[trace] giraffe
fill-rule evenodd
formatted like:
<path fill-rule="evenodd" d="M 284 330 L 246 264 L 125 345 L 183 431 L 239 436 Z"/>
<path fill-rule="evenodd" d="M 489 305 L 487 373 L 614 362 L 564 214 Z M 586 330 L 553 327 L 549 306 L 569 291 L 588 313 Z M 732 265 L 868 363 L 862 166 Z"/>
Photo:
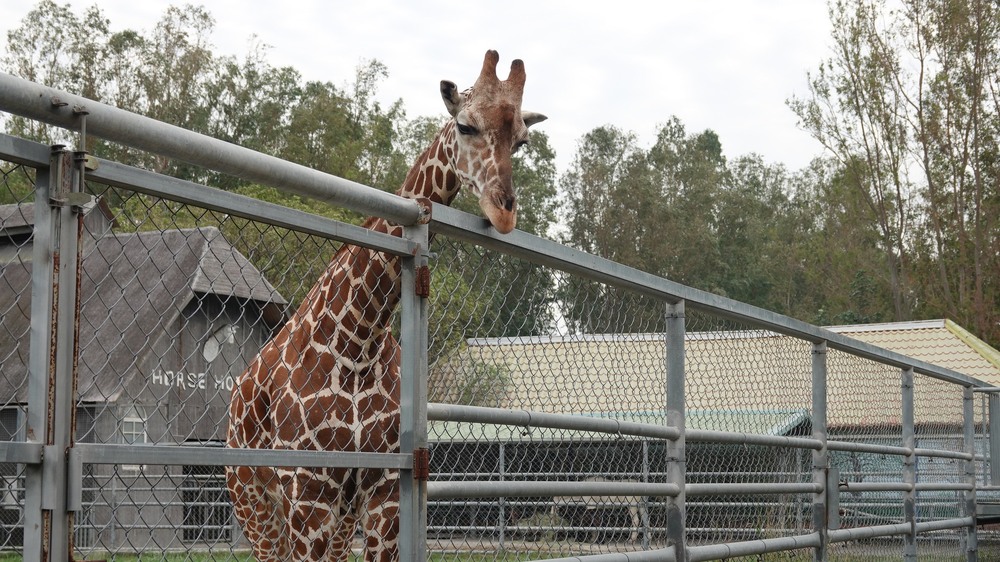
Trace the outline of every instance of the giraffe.
<path fill-rule="evenodd" d="M 391 316 L 400 299 L 400 258 L 352 245 L 343 245 L 332 258 L 329 265 L 293 315 L 238 378 L 231 396 L 228 447 L 373 452 L 399 452 L 399 347 L 390 330 Z M 363 527 L 365 561 L 398 560 L 399 471 L 378 469 L 310 469 L 299 467 L 227 467 L 227 483 L 237 516 L 258 560 L 346 561 L 359 523 Z M 410 170 L 397 195 L 449 205 L 463 185 L 477 197 L 484 216 L 499 233 L 507 234 L 516 226 L 517 206 L 512 180 L 512 154 L 528 141 L 528 127 L 546 119 L 545 115 L 520 110 L 525 73 L 522 60 L 513 60 L 507 80 L 497 79 L 498 52 L 487 51 L 480 74 L 472 88 L 460 93 L 453 82 L 441 80 L 440 93 L 451 117 Z M 401 237 L 402 227 L 372 216 L 363 223 L 368 229 Z"/>

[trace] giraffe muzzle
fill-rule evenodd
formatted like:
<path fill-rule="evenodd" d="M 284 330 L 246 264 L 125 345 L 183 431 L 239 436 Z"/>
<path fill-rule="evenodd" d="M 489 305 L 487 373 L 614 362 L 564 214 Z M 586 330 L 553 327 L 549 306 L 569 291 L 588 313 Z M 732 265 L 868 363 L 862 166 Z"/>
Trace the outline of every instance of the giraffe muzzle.
<path fill-rule="evenodd" d="M 486 218 L 497 231 L 502 234 L 507 234 L 515 228 L 517 217 L 517 207 L 516 196 L 512 195 L 494 194 L 496 195 L 482 197 L 480 200 L 480 205 Z"/>

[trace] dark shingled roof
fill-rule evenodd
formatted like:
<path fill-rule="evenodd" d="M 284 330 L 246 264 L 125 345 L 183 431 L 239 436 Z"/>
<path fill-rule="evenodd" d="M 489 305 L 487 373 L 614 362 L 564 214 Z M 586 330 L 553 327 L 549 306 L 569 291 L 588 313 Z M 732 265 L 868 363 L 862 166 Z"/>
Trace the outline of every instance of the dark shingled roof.
<path fill-rule="evenodd" d="M 286 301 L 250 262 L 228 243 L 217 227 L 107 235 L 97 239 L 84 254 L 81 288 L 80 352 L 78 385 L 79 399 L 86 402 L 114 400 L 152 349 L 153 344 L 195 297 L 207 295 L 251 301 L 271 326 L 281 322 Z M 30 316 L 31 268 L 30 247 L 25 247 L 18 254 L 20 258 L 0 266 L 0 401 L 25 402 Z M 7 225 L 0 222 L 0 244 L 4 243 L 2 232 Z"/>
<path fill-rule="evenodd" d="M 31 204 L 9 204 L 5 205 L 0 205 L 0 225 L 5 232 L 33 226 L 34 222 L 34 206 Z"/>

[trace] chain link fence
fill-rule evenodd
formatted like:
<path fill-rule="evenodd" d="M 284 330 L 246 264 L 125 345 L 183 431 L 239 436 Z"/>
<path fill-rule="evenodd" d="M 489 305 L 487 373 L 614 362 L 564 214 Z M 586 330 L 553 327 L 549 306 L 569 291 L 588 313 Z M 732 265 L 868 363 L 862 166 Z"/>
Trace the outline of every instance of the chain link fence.
<path fill-rule="evenodd" d="M 0 197 L 5 204 L 0 212 L 0 265 L 5 273 L 0 284 L 0 341 L 4 342 L 0 355 L 0 384 L 6 389 L 0 397 L 0 439 L 7 441 L 23 440 L 25 413 L 22 389 L 27 387 L 27 372 L 15 367 L 27 350 L 28 326 L 23 320 L 30 317 L 30 308 L 25 300 L 18 297 L 30 290 L 30 277 L 16 273 L 25 263 L 30 262 L 33 189 L 35 177 L 34 169 L 21 165 L 8 164 L 0 167 Z M 23 523 L 24 480 L 23 465 L 0 461 L 0 548 L 11 549 L 23 544 Z"/>
<path fill-rule="evenodd" d="M 42 243 L 64 250 L 44 234 L 63 202 L 36 198 L 36 186 L 50 180 L 42 146 L 0 153 L 0 214 L 0 434 L 15 461 L 0 463 L 0 548 L 30 554 L 41 539 L 26 530 L 62 509 L 70 514 L 67 547 L 82 559 L 120 559 L 177 552 L 185 559 L 242 560 L 251 554 L 226 485 L 225 466 L 257 463 L 263 473 L 322 488 L 356 462 L 350 455 L 299 456 L 282 477 L 281 456 L 225 447 L 232 395 L 241 375 L 289 320 L 306 311 L 334 256 L 363 283 L 376 288 L 382 276 L 401 276 L 404 305 L 387 321 L 400 343 L 402 382 L 426 369 L 426 397 L 391 420 L 404 435 L 400 464 L 376 474 L 400 479 L 402 540 L 418 557 L 441 556 L 443 560 L 530 560 L 643 552 L 666 559 L 722 559 L 741 555 L 806 560 L 818 555 L 834 560 L 973 558 L 991 535 L 974 531 L 975 488 L 987 485 L 987 400 L 971 393 L 982 382 L 835 334 L 674 284 L 519 233 L 503 239 L 481 232 L 481 223 L 444 209 L 432 220 L 425 356 L 414 350 L 420 316 L 406 296 L 413 272 L 380 254 L 337 253 L 347 241 L 387 249 L 350 226 L 204 189 L 199 199 L 174 180 L 102 162 L 79 190 L 93 197 L 69 202 L 77 219 L 79 313 L 70 323 L 72 357 L 71 433 L 64 472 L 43 472 L 40 452 L 60 437 L 31 435 L 40 380 L 32 381 L 34 345 L 51 343 L 32 336 L 33 284 Z M 325 418 L 355 415 L 325 402 L 300 399 L 284 421 L 292 428 L 315 406 Z M 63 508 L 41 489 L 52 475 L 65 474 Z M 392 536 L 363 534 L 364 521 L 346 543 L 354 551 Z M 384 396 L 408 396 L 410 381 L 382 390 Z M 430 468 L 422 476 L 412 463 L 426 447 Z M 317 435 L 305 448 L 329 449 L 334 439 Z M 329 302 L 358 304 L 345 292 L 332 292 Z M 372 324 L 360 321 L 350 335 L 361 340 Z M 374 291 L 360 307 L 393 295 Z M 309 381 L 290 386 L 310 396 Z M 306 361 L 306 346 L 297 349 L 294 361 Z M 259 428 L 280 439 L 281 427 Z M 272 362 L 267 381 L 282 373 Z M 395 256 L 413 250 L 400 241 Z M 408 492 L 419 507 L 409 511 Z"/>
<path fill-rule="evenodd" d="M 309 279 L 317 276 L 335 248 L 331 242 L 270 226 L 91 182 L 88 189 L 101 201 L 85 220 L 83 272 L 80 301 L 80 354 L 78 376 L 77 435 L 81 443 L 136 445 L 157 444 L 222 447 L 225 441 L 230 398 L 235 379 L 285 319 L 292 299 L 301 299 Z M 246 548 L 235 525 L 222 465 L 86 464 L 85 498 L 75 524 L 77 549 L 88 559 L 108 552 L 223 551 Z M 302 277 L 286 273 L 297 266 Z M 280 279 L 280 289 L 266 279 Z"/>

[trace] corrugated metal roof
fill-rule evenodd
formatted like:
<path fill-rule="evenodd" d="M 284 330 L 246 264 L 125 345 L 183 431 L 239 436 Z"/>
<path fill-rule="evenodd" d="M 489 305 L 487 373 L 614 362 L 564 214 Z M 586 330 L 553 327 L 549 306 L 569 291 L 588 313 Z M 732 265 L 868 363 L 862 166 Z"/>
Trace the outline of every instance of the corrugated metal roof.
<path fill-rule="evenodd" d="M 953 370 L 995 384 L 1000 382 L 1000 354 L 993 348 L 951 320 L 938 319 L 934 320 L 829 327 L 832 331 L 918 359 Z"/>
<path fill-rule="evenodd" d="M 591 414 L 630 411 L 658 411 L 664 407 L 664 334 L 599 334 L 590 335 L 468 340 L 468 348 L 440 372 L 455 376 L 477 364 L 493 365 L 506 378 L 502 391 L 483 400 L 491 405 L 556 413 Z M 691 411 L 788 411 L 811 410 L 811 343 L 763 330 L 688 332 L 685 347 L 687 409 Z M 935 319 L 931 321 L 831 327 L 835 332 L 975 377 L 1000 387 L 997 352 L 952 322 Z M 829 424 L 844 426 L 899 426 L 900 400 L 900 370 L 833 350 L 828 353 Z M 955 423 L 961 413 L 962 388 L 917 375 L 915 382 L 917 424 Z M 440 388 L 456 387 L 455 380 L 431 381 Z M 759 432 L 752 422 L 745 422 L 737 431 Z"/>

